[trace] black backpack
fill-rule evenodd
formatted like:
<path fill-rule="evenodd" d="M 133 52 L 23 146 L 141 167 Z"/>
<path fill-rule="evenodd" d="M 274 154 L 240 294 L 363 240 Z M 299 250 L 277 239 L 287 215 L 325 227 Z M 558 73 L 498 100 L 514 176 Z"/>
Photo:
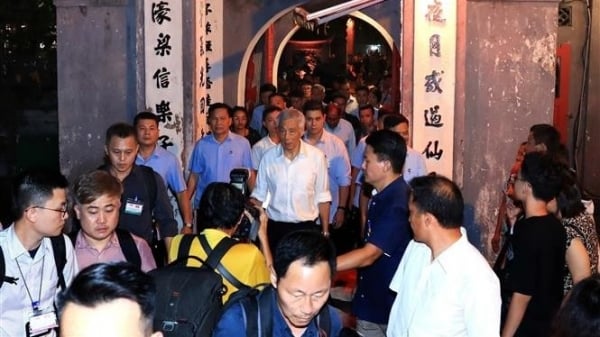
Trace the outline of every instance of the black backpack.
<path fill-rule="evenodd" d="M 246 337 L 271 337 L 273 326 L 273 307 L 274 303 L 273 288 L 269 286 L 263 290 L 260 294 L 253 296 L 247 296 L 239 301 L 244 311 L 246 319 Z M 327 337 L 331 337 L 331 323 L 329 307 L 326 303 L 323 307 L 315 319 L 319 328 Z"/>
<path fill-rule="evenodd" d="M 189 251 L 192 241 L 197 237 L 201 243 L 206 240 L 204 235 L 190 235 L 183 235 L 179 248 L 177 259 L 163 268 L 157 269 L 149 273 L 154 279 L 157 287 L 156 304 L 156 309 L 154 321 L 154 330 L 163 332 L 164 337 L 205 337 L 210 336 L 223 310 L 222 297 L 228 291 L 223 283 L 223 277 L 240 289 L 250 289 L 228 272 L 220 262 L 225 253 L 238 242 L 229 238 L 224 238 L 213 250 L 206 250 L 208 257 L 205 261 L 195 256 L 190 256 Z M 199 261 L 203 267 L 190 267 L 186 265 L 190 258 Z M 220 275 L 214 270 L 219 270 Z"/>
<path fill-rule="evenodd" d="M 118 240 L 122 251 L 126 261 L 136 266 L 136 267 L 141 268 L 141 257 L 134 240 L 132 234 L 124 229 L 116 228 L 115 231 Z M 79 230 L 69 232 L 69 237 L 75 247 L 76 240 Z"/>
<path fill-rule="evenodd" d="M 59 280 L 58 279 L 58 284 L 64 292 L 66 288 L 66 284 L 64 278 L 63 271 L 66 264 L 66 251 L 65 240 L 62 234 L 55 237 L 50 237 L 54 258 L 56 268 Z M 4 282 L 15 284 L 18 278 L 9 276 L 6 275 L 6 268 L 4 255 L 1 245 L 0 247 L 0 289 Z"/>

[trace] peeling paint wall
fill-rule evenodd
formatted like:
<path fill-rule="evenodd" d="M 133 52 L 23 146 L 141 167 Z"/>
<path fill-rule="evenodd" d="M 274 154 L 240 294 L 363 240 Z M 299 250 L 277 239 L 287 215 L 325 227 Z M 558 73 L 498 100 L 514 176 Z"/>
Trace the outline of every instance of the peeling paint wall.
<path fill-rule="evenodd" d="M 128 111 L 135 111 L 137 96 L 135 83 L 136 79 L 135 60 L 135 11 L 135 6 L 128 7 L 126 1 L 111 1 L 109 5 L 103 6 L 101 1 L 81 1 L 75 6 L 73 1 L 63 0 L 56 0 L 57 12 L 57 41 L 59 120 L 59 146 L 61 167 L 64 174 L 71 178 L 102 164 L 105 129 L 111 124 L 120 121 L 130 121 L 132 116 L 128 115 Z"/>
<path fill-rule="evenodd" d="M 557 26 L 557 6 L 555 2 L 479 2 L 467 2 L 467 28 L 466 51 L 464 145 L 465 153 L 463 178 L 464 184 L 463 191 L 467 206 L 467 226 L 475 239 L 479 236 L 479 246 L 490 261 L 494 256 L 489 243 L 494 231 L 501 192 L 515 158 L 519 144 L 527 139 L 529 127 L 536 123 L 552 122 L 555 78 L 555 58 Z"/>

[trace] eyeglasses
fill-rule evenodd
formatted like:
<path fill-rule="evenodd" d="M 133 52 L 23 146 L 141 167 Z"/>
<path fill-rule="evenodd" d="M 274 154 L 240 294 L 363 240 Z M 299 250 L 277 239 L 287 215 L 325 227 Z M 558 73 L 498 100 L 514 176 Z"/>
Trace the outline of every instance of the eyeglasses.
<path fill-rule="evenodd" d="M 65 206 L 60 209 L 46 208 L 47 207 L 37 206 L 33 206 L 29 208 L 36 208 L 48 210 L 61 213 L 62 217 L 65 217 L 68 211 L 67 207 Z"/>

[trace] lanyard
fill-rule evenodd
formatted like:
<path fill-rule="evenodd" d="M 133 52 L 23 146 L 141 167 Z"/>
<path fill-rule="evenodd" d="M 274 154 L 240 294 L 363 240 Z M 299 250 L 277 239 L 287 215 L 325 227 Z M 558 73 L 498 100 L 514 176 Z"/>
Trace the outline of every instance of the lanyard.
<path fill-rule="evenodd" d="M 42 266 L 40 278 L 40 283 L 38 296 L 38 300 L 34 301 L 28 286 L 25 279 L 24 275 L 18 262 L 17 258 L 15 258 L 15 261 L 19 270 L 21 276 L 25 287 L 33 309 L 34 313 L 39 311 L 39 309 L 41 298 L 42 286 L 44 270 L 45 254 L 42 259 Z"/>

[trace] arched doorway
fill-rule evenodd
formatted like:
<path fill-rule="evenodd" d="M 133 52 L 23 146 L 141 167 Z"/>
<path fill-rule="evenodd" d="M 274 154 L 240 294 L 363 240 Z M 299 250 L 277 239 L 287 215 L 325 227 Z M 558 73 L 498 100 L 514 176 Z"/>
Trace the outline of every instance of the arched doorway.
<path fill-rule="evenodd" d="M 289 19 L 288 23 L 292 22 L 291 16 L 294 6 L 280 12 L 265 24 L 254 36 L 244 54 L 240 71 L 238 77 L 237 104 L 249 106 L 247 103 L 255 103 L 258 95 L 258 88 L 261 83 L 269 82 L 277 84 L 277 76 L 280 72 L 279 65 L 284 53 L 285 47 L 300 27 L 296 26 L 283 28 L 283 20 Z M 348 17 L 368 25 L 378 33 L 385 42 L 381 47 L 389 49 L 391 53 L 390 68 L 394 86 L 395 106 L 397 106 L 400 99 L 399 95 L 400 77 L 400 48 L 394 41 L 400 41 L 398 36 L 396 40 L 383 25 L 371 17 L 360 11 L 349 13 Z M 271 55 L 263 55 L 265 43 L 273 43 L 277 51 Z M 254 93 L 253 97 L 249 97 L 249 93 Z M 274 26 L 277 33 L 272 32 Z M 273 35 L 280 36 L 274 38 Z"/>

